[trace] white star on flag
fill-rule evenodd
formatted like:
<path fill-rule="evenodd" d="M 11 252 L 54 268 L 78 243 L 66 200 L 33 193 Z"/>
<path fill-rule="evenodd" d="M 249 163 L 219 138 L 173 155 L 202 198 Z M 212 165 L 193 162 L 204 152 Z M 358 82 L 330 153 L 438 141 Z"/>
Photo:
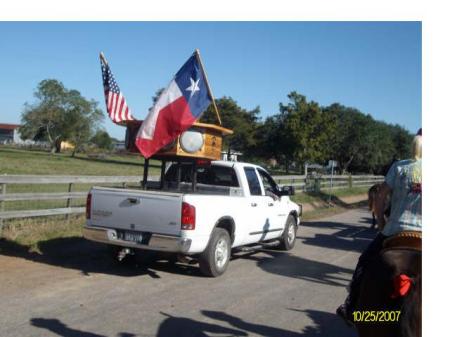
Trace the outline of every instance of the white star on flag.
<path fill-rule="evenodd" d="M 195 81 L 194 81 L 191 76 L 190 80 L 191 84 L 190 87 L 186 88 L 186 91 L 191 91 L 190 97 L 192 97 L 195 93 L 196 91 L 200 91 L 199 84 L 199 82 L 200 78 Z"/>

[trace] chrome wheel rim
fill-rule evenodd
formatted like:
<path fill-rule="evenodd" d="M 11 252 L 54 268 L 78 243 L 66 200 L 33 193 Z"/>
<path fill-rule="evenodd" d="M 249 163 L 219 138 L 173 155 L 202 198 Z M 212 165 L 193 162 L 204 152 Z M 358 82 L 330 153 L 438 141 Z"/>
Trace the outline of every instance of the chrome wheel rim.
<path fill-rule="evenodd" d="M 295 239 L 295 226 L 292 224 L 290 224 L 288 228 L 288 242 L 290 246 L 294 241 Z"/>
<path fill-rule="evenodd" d="M 215 251 L 215 258 L 216 266 L 220 269 L 224 267 L 228 259 L 228 246 L 226 240 L 222 238 L 217 243 Z"/>

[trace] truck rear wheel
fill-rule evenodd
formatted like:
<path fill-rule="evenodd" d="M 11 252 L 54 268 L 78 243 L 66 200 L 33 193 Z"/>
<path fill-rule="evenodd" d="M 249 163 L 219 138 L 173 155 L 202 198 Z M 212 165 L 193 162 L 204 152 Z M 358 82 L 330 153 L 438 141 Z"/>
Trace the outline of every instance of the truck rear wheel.
<path fill-rule="evenodd" d="M 283 250 L 287 251 L 292 249 L 295 245 L 297 228 L 297 224 L 295 219 L 293 215 L 289 215 L 287 220 L 286 223 L 284 231 L 281 238 L 280 239 L 280 243 L 279 247 Z"/>
<path fill-rule="evenodd" d="M 223 274 L 227 268 L 230 259 L 231 253 L 231 242 L 229 233 L 225 229 L 221 228 L 215 228 L 213 231 L 207 247 L 204 252 L 200 254 L 199 259 L 199 264 L 201 272 L 206 276 L 215 277 L 219 276 Z"/>

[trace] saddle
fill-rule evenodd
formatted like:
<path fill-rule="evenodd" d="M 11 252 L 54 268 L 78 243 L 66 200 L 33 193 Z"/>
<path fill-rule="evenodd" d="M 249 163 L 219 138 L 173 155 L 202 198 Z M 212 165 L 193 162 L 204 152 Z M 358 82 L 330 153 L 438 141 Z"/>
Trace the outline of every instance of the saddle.
<path fill-rule="evenodd" d="M 397 234 L 387 238 L 383 242 L 383 250 L 396 249 L 408 249 L 417 251 L 422 252 L 422 232 L 416 231 L 404 231 Z"/>

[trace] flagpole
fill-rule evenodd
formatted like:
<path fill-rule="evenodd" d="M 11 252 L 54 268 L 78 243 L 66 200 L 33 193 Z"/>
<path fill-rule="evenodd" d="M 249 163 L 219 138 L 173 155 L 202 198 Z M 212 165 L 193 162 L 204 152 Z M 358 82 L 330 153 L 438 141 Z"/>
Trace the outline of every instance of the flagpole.
<path fill-rule="evenodd" d="M 206 85 L 210 96 L 211 97 L 214 108 L 215 111 L 220 125 L 222 125 L 222 123 L 218 110 L 212 91 L 209 84 L 205 70 L 200 56 L 199 49 L 195 49 L 195 54 L 200 65 L 202 72 L 204 76 Z"/>
<path fill-rule="evenodd" d="M 103 53 L 104 52 L 100 52 L 100 58 L 107 66 L 108 64 L 108 63 Z"/>

